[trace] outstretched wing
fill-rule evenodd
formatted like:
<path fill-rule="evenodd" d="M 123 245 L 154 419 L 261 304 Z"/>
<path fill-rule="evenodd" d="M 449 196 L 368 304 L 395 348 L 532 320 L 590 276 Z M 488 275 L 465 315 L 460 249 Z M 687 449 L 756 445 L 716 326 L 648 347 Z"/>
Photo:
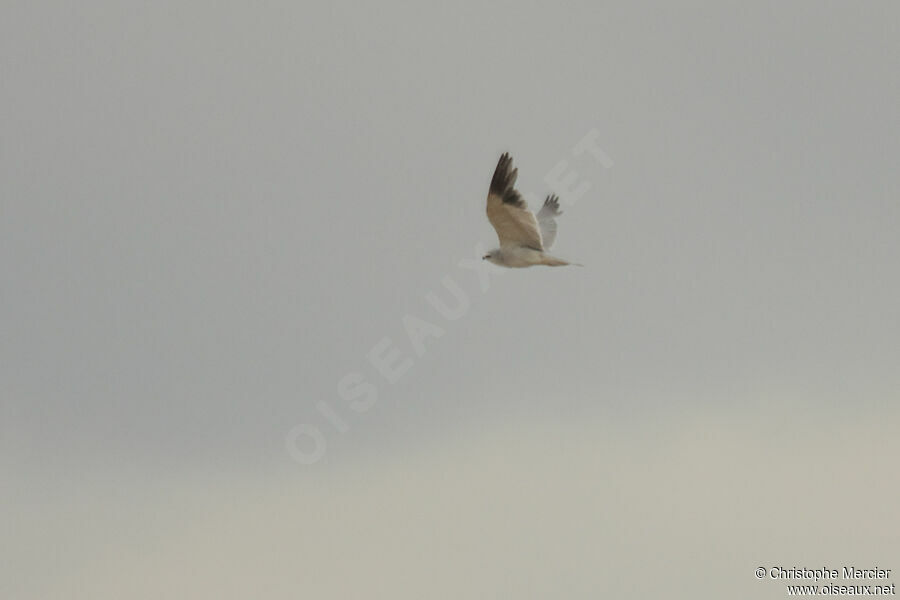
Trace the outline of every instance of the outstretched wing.
<path fill-rule="evenodd" d="M 557 224 L 555 218 L 563 213 L 559 208 L 559 200 L 557 195 L 550 195 L 544 202 L 543 206 L 537 214 L 537 218 L 543 243 L 545 249 L 549 249 L 553 245 L 557 232 Z"/>
<path fill-rule="evenodd" d="M 517 176 L 517 169 L 512 169 L 512 160 L 508 153 L 504 153 L 500 158 L 492 179 L 487 200 L 487 216 L 498 235 L 500 246 L 526 246 L 539 251 L 543 250 L 541 235 L 536 218 L 514 187 Z"/>

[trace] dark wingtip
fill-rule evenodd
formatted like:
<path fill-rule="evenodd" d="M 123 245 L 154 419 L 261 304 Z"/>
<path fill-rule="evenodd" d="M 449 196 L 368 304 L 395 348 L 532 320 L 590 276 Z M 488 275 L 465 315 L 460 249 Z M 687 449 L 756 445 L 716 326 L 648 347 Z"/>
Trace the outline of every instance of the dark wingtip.
<path fill-rule="evenodd" d="M 512 160 L 508 152 L 504 152 L 501 156 L 499 160 L 491 181 L 490 188 L 490 193 L 503 197 L 514 185 L 517 174 L 517 170 L 512 168 Z"/>
<path fill-rule="evenodd" d="M 559 197 L 555 194 L 551 194 L 547 196 L 544 202 L 544 206 L 548 207 L 552 213 L 557 216 L 561 215 L 563 213 L 559 208 Z"/>

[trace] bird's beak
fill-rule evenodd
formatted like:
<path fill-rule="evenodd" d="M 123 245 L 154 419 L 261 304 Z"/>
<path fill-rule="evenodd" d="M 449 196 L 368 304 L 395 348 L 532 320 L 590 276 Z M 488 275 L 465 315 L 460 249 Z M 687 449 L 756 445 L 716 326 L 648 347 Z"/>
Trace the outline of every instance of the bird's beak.
<path fill-rule="evenodd" d="M 489 255 L 486 255 L 482 257 L 482 260 L 485 260 L 489 258 Z"/>

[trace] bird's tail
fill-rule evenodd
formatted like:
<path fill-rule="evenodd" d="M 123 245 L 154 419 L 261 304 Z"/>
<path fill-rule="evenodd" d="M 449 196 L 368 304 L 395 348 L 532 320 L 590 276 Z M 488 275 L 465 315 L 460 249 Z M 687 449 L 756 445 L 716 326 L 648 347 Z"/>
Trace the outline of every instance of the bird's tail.
<path fill-rule="evenodd" d="M 578 263 L 573 263 L 548 255 L 544 255 L 541 264 L 549 266 L 567 266 L 567 265 L 583 267 L 583 265 Z"/>

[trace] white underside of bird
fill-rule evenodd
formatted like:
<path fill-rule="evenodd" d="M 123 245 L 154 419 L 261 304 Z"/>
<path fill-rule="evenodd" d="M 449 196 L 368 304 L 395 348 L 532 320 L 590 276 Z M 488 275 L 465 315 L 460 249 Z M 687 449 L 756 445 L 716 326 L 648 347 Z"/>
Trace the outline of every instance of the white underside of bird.
<path fill-rule="evenodd" d="M 557 258 L 535 249 L 523 246 L 508 245 L 491 251 L 484 259 L 500 266 L 515 268 L 520 268 L 538 265 L 555 266 L 562 266 L 572 264 L 564 260 Z"/>
<path fill-rule="evenodd" d="M 554 195 L 548 196 L 537 216 L 529 210 L 524 200 L 514 186 L 517 176 L 517 169 L 512 169 L 512 160 L 508 153 L 504 153 L 499 160 L 492 179 L 487 200 L 487 216 L 497 233 L 501 247 L 488 252 L 483 258 L 499 266 L 518 268 L 540 265 L 553 266 L 578 265 L 550 255 L 544 252 L 552 246 L 556 236 L 557 226 L 555 218 L 561 214 L 558 197 Z"/>

